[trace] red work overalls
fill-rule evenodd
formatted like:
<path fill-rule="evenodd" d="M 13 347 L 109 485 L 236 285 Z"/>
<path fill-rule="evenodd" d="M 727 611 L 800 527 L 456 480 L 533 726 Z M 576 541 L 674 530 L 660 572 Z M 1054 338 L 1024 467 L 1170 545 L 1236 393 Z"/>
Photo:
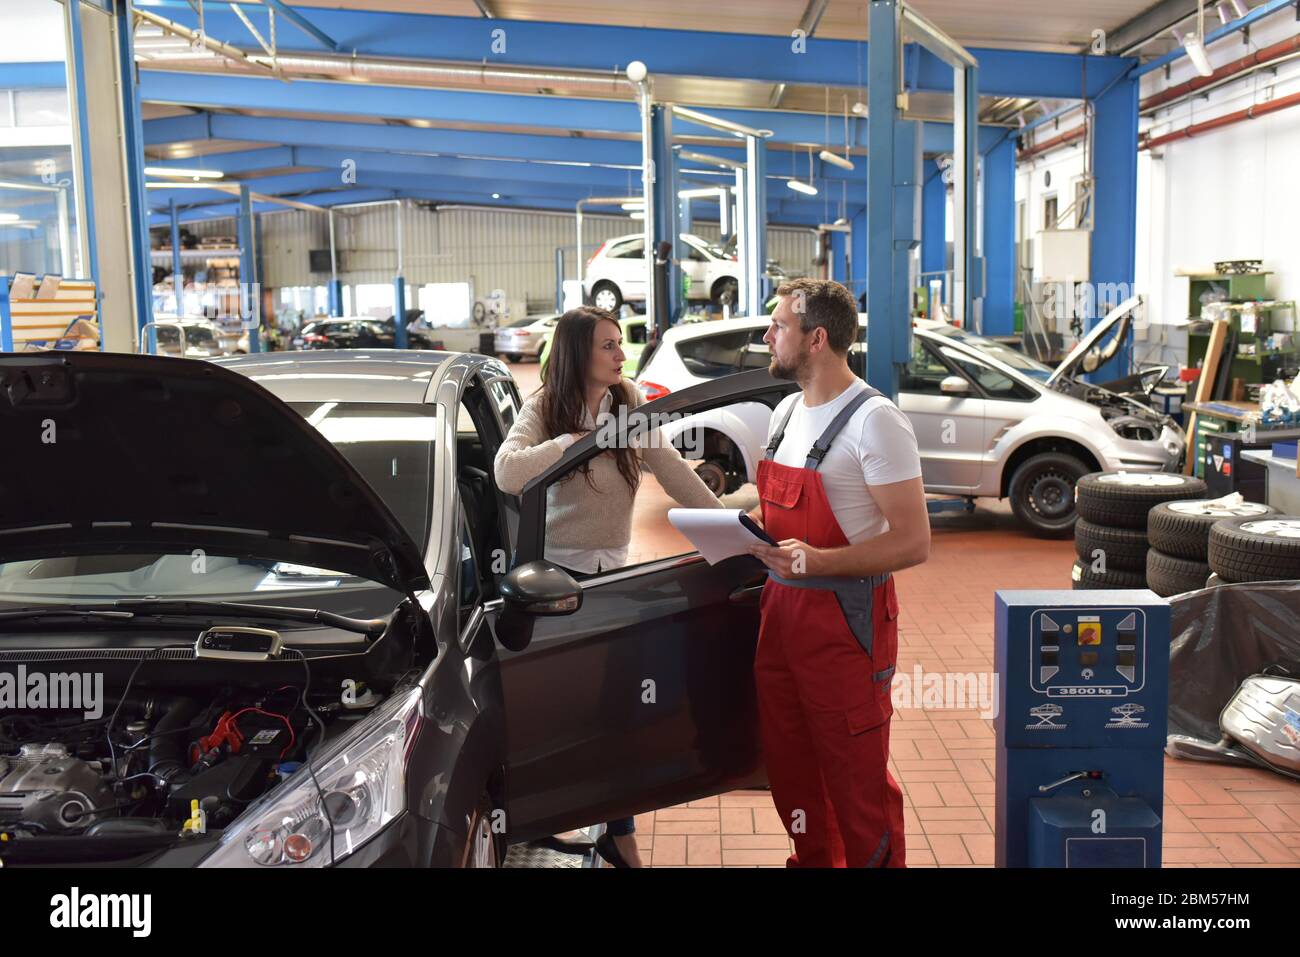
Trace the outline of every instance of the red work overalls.
<path fill-rule="evenodd" d="M 824 578 L 784 579 L 771 572 L 761 597 L 761 622 L 755 665 L 762 738 L 773 800 L 796 849 L 789 866 L 904 866 L 905 853 L 902 793 L 887 768 L 892 678 L 896 664 L 898 607 L 893 579 L 887 573 L 870 579 Z M 779 426 L 757 473 L 765 531 L 776 541 L 794 538 L 821 549 L 849 545 L 830 506 L 817 468 L 834 438 L 861 404 L 879 392 L 868 388 L 843 408 L 815 444 L 802 469 L 773 462 L 794 406 Z"/>

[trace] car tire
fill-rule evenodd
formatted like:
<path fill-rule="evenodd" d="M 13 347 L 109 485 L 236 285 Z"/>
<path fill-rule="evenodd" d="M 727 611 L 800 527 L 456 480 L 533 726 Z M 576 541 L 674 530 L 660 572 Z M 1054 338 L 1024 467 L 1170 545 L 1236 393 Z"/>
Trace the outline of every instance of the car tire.
<path fill-rule="evenodd" d="M 507 355 L 507 360 L 512 363 L 520 363 L 523 358 L 522 354 L 518 353 L 511 353 Z"/>
<path fill-rule="evenodd" d="M 1206 487 L 1204 480 L 1176 473 L 1126 472 L 1098 472 L 1083 476 L 1076 484 L 1078 515 L 1091 523 L 1121 528 L 1146 529 L 1150 510 L 1155 506 L 1164 502 L 1205 497 Z"/>
<path fill-rule="evenodd" d="M 1266 516 L 1262 518 L 1222 519 L 1211 528 L 1209 537 L 1208 566 L 1226 583 L 1287 580 L 1300 579 L 1300 516 Z"/>
<path fill-rule="evenodd" d="M 1075 456 L 1058 452 L 1047 452 L 1033 455 L 1020 464 L 1012 475 L 1008 490 L 1014 516 L 1035 534 L 1042 537 L 1058 537 L 1068 534 L 1073 530 L 1076 518 L 1073 489 L 1078 479 L 1087 473 L 1087 465 Z"/>
<path fill-rule="evenodd" d="M 1093 570 L 1090 563 L 1075 562 L 1072 569 L 1073 590 L 1123 589 L 1143 589 L 1147 587 L 1145 574 L 1141 572 L 1127 571 L 1107 567 L 1106 572 L 1098 572 Z"/>
<path fill-rule="evenodd" d="M 1080 518 L 1074 529 L 1076 553 L 1081 563 L 1090 564 L 1098 557 L 1097 551 L 1103 556 L 1106 567 L 1129 571 L 1146 572 L 1149 546 L 1146 534 L 1137 530 L 1096 525 Z"/>
<path fill-rule="evenodd" d="M 1208 563 L 1169 555 L 1152 547 L 1148 554 L 1146 573 L 1147 587 L 1161 597 L 1165 597 L 1203 589 L 1211 574 Z"/>
<path fill-rule="evenodd" d="M 616 315 L 623 304 L 623 297 L 618 287 L 613 282 L 603 281 L 597 283 L 593 288 L 591 296 L 592 305 Z"/>
<path fill-rule="evenodd" d="M 1149 512 L 1147 534 L 1152 548 L 1159 550 L 1167 555 L 1205 562 L 1208 554 L 1210 529 L 1220 520 L 1226 518 L 1259 518 L 1277 513 L 1275 509 L 1259 503 L 1245 502 L 1238 506 L 1217 505 L 1213 500 L 1189 499 L 1156 505 Z"/>
<path fill-rule="evenodd" d="M 469 868 L 498 868 L 503 865 L 505 842 L 501 836 L 493 832 L 492 826 L 494 811 L 494 804 L 486 790 L 479 800 L 469 826 L 464 867 Z"/>
<path fill-rule="evenodd" d="M 739 289 L 737 279 L 726 277 L 715 283 L 711 293 L 711 303 L 715 308 L 720 309 L 724 306 L 730 307 L 735 312 Z"/>

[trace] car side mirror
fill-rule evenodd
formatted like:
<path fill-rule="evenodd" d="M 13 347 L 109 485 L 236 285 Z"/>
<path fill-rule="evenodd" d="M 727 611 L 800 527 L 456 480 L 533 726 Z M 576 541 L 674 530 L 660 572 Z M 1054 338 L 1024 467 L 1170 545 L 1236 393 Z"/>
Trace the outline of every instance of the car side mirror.
<path fill-rule="evenodd" d="M 941 392 L 946 395 L 959 396 L 968 396 L 970 393 L 970 387 L 968 382 L 964 378 L 955 375 L 951 375 L 946 377 L 941 381 L 940 386 Z"/>
<path fill-rule="evenodd" d="M 571 575 L 551 562 L 544 560 L 536 560 L 512 569 L 502 580 L 498 590 L 504 605 L 502 613 L 497 622 L 497 638 L 508 650 L 521 651 L 530 643 L 536 618 L 542 616 L 549 617 L 573 614 L 582 607 L 582 587 Z"/>

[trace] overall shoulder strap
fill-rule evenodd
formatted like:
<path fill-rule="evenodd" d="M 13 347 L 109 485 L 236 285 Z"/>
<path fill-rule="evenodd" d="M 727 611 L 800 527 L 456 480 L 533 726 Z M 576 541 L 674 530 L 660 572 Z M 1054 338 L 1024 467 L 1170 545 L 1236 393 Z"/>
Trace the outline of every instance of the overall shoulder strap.
<path fill-rule="evenodd" d="M 883 393 L 869 386 L 857 394 L 837 414 L 809 451 L 804 467 L 807 469 L 816 470 L 827 453 L 834 440 L 857 410 L 868 400 Z"/>
<path fill-rule="evenodd" d="M 796 406 L 801 400 L 801 394 L 797 394 L 785 413 L 766 448 L 765 459 L 773 459 L 784 437 L 785 432 Z"/>

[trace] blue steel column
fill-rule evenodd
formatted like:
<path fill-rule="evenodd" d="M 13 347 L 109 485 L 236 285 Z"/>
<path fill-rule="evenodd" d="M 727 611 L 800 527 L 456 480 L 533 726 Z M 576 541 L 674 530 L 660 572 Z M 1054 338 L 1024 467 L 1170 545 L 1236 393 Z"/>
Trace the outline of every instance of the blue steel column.
<path fill-rule="evenodd" d="M 748 314 L 759 316 L 765 314 L 767 302 L 771 295 L 770 284 L 766 276 L 767 248 L 767 184 L 766 173 L 767 161 L 766 148 L 763 139 L 753 136 L 746 136 L 746 174 L 745 178 L 746 206 L 745 225 L 749 235 L 749 242 L 746 247 L 748 263 L 741 266 L 746 270 L 749 286 L 758 301 L 748 302 Z"/>
<path fill-rule="evenodd" d="M 407 349 L 409 344 L 405 316 L 405 288 L 403 252 L 403 220 L 405 205 L 400 199 L 396 204 L 395 217 L 397 245 L 397 268 L 393 283 L 395 304 L 394 311 L 395 337 L 395 349 Z"/>
<path fill-rule="evenodd" d="M 1131 293 L 1135 278 L 1137 149 L 1139 80 L 1130 74 L 1094 101 L 1095 119 L 1093 166 L 1095 180 L 1094 221 L 1090 257 L 1090 278 L 1096 292 L 1094 315 L 1085 319 L 1089 330 L 1099 318 Z M 1113 359 L 1088 377 L 1091 381 L 1103 382 L 1122 377 L 1130 367 L 1131 339 Z"/>
<path fill-rule="evenodd" d="M 338 317 L 342 316 L 343 297 L 342 292 L 342 284 L 338 277 L 337 270 L 337 256 L 334 214 L 333 209 L 327 213 L 328 219 L 328 231 L 330 247 L 331 274 L 328 286 L 328 309 L 330 317 Z"/>
<path fill-rule="evenodd" d="M 115 4 L 115 34 L 121 71 L 122 111 L 127 180 L 126 185 L 131 236 L 135 301 L 138 328 L 142 329 L 153 321 L 152 262 L 150 254 L 149 221 L 144 174 L 143 135 L 137 68 L 134 60 L 133 41 L 133 19 L 126 0 L 118 0 Z M 138 331 L 135 340 L 127 349 L 138 349 Z"/>
<path fill-rule="evenodd" d="M 1009 335 L 1014 333 L 1013 307 L 1016 278 L 1014 274 L 1015 168 L 1016 160 L 1014 139 L 1008 135 L 983 156 L 983 253 L 985 264 L 985 283 L 981 327 L 984 334 Z"/>
<path fill-rule="evenodd" d="M 676 165 L 676 156 L 672 149 L 672 123 L 671 108 L 655 104 L 651 109 L 652 154 L 655 172 L 646 204 L 654 203 L 654 243 L 669 242 L 673 243 L 672 260 L 669 266 L 667 281 L 667 312 L 669 325 L 675 323 L 680 316 L 683 299 L 681 287 L 683 274 L 680 264 L 686 255 L 686 248 L 680 237 L 680 220 Z M 648 322 L 653 323 L 654 317 L 649 315 Z M 646 255 L 653 255 L 653 250 L 648 250 Z"/>
<path fill-rule="evenodd" d="M 923 284 L 927 286 L 936 278 L 941 279 L 945 292 L 947 287 L 947 278 L 941 275 L 947 268 L 946 218 L 947 214 L 947 188 L 943 178 L 943 173 L 936 161 L 927 159 L 923 164 L 924 178 L 922 193 L 921 272 L 925 274 Z"/>
<path fill-rule="evenodd" d="M 870 42 L 868 46 L 868 152 L 871 159 L 868 169 L 867 255 L 869 276 L 867 380 L 892 399 L 898 395 L 898 367 L 908 361 L 910 350 L 910 250 L 919 242 L 920 214 L 922 124 L 900 119 L 897 101 L 899 86 L 899 8 L 895 0 L 873 0 L 869 13 Z"/>
<path fill-rule="evenodd" d="M 249 188 L 246 184 L 240 184 L 239 211 L 237 219 L 237 233 L 240 251 L 240 307 L 241 319 L 246 325 L 249 342 L 249 354 L 262 352 L 260 340 L 261 303 L 260 288 L 257 283 L 251 198 Z M 245 319 L 245 309 L 249 313 Z"/>
<path fill-rule="evenodd" d="M 180 234 L 179 217 L 176 205 L 175 198 L 170 198 L 169 202 L 171 243 L 172 249 L 172 264 L 173 286 L 176 303 L 176 313 L 179 318 L 184 315 L 183 296 L 183 269 L 180 245 Z"/>

